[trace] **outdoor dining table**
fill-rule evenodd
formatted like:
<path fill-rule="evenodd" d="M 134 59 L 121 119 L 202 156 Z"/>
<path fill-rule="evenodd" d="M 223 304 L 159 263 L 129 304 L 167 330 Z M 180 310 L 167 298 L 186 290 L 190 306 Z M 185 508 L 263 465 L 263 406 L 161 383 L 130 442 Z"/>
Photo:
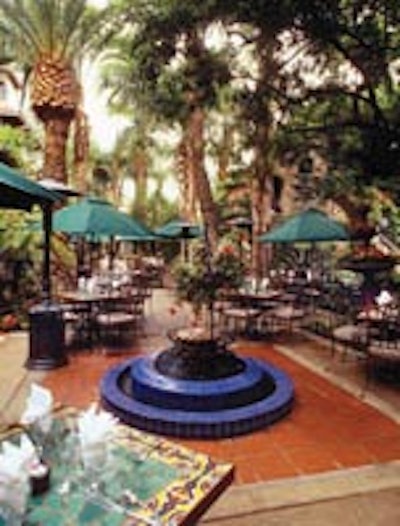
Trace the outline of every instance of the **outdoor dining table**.
<path fill-rule="evenodd" d="M 105 305 L 121 300 L 123 297 L 119 291 L 96 292 L 86 291 L 77 289 L 73 290 L 59 291 L 58 298 L 62 305 L 66 305 L 73 310 L 75 305 L 79 311 L 81 307 L 85 307 L 81 310 L 82 314 L 82 318 L 80 321 L 81 329 L 87 333 L 88 344 L 90 347 L 93 343 L 96 329 L 95 318 L 98 311 Z"/>
<path fill-rule="evenodd" d="M 282 292 L 278 290 L 272 290 L 255 292 L 245 291 L 239 291 L 231 292 L 224 294 L 224 299 L 238 305 L 251 307 L 260 309 L 269 307 L 270 306 L 274 306 L 281 296 Z"/>
<path fill-rule="evenodd" d="M 184 526 L 193 525 L 208 508 L 234 480 L 234 466 L 228 463 L 217 462 L 206 455 L 187 448 L 159 436 L 148 434 L 120 423 L 110 444 L 106 463 L 98 466 L 96 473 L 96 484 L 93 488 L 80 457 L 76 431 L 76 410 L 63 409 L 60 417 L 54 419 L 51 431 L 43 449 L 46 453 L 46 461 L 50 468 L 50 488 L 42 494 L 29 497 L 24 526 L 41 526 L 45 524 L 95 524 L 99 526 L 156 526 L 167 525 Z M 14 432 L 0 439 L 16 439 L 24 430 L 17 428 Z"/>
<path fill-rule="evenodd" d="M 400 336 L 399 313 L 397 308 L 383 308 L 375 307 L 377 308 L 362 309 L 357 315 L 357 322 L 364 323 L 369 327 L 370 336 L 374 339 L 379 340 L 392 340 L 390 341 L 398 340 Z"/>

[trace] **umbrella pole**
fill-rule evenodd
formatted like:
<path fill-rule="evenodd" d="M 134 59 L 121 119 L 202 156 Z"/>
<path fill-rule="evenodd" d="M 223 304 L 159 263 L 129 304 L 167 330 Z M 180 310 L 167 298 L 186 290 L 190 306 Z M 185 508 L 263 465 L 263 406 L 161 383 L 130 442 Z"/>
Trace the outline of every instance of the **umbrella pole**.
<path fill-rule="evenodd" d="M 51 298 L 50 257 L 50 241 L 52 226 L 52 210 L 51 205 L 42 205 L 43 217 L 44 245 L 43 275 L 42 282 L 42 302 L 31 309 L 29 313 L 30 319 L 29 336 L 29 355 L 25 365 L 26 368 L 32 370 L 50 370 L 64 365 L 69 361 L 65 352 L 64 337 L 64 325 L 61 307 L 56 303 L 52 303 Z"/>
<path fill-rule="evenodd" d="M 43 266 L 42 289 L 42 297 L 43 301 L 47 303 L 51 301 L 51 290 L 50 267 L 50 241 L 52 226 L 52 212 L 51 205 L 45 205 L 42 210 L 43 210 L 43 220 L 44 242 L 44 257 Z"/>
<path fill-rule="evenodd" d="M 114 237 L 114 236 L 111 236 L 109 242 L 109 270 L 111 273 L 112 269 L 113 271 L 114 261 L 117 251 L 116 241 Z"/>

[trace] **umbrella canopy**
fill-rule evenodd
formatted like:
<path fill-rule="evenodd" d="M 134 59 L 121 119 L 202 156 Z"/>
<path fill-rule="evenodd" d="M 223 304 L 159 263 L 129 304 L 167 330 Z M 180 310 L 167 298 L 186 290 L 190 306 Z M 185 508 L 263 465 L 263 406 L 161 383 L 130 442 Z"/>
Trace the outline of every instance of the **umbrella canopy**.
<path fill-rule="evenodd" d="M 200 237 L 202 233 L 200 226 L 194 224 L 184 220 L 180 219 L 175 219 L 156 229 L 155 230 L 155 234 L 160 237 L 174 239 L 190 239 Z"/>
<path fill-rule="evenodd" d="M 0 162 L 0 208 L 11 208 L 25 210 L 30 210 L 34 204 L 38 204 L 42 207 L 43 211 L 44 247 L 43 275 L 42 292 L 43 298 L 46 302 L 51 296 L 50 264 L 50 238 L 52 214 L 51 204 L 62 199 L 60 195 L 53 191 L 44 188 L 35 182 L 28 179 L 16 170 Z"/>
<path fill-rule="evenodd" d="M 59 181 L 52 178 L 45 178 L 38 181 L 39 185 L 48 190 L 55 191 L 61 196 L 65 197 L 82 196 L 81 192 L 80 192 L 69 186 Z"/>
<path fill-rule="evenodd" d="M 53 217 L 53 230 L 81 236 L 88 236 L 88 235 L 109 237 L 114 236 L 130 236 L 130 239 L 140 239 L 149 234 L 148 229 L 132 218 L 128 215 L 120 211 L 108 202 L 98 198 L 90 197 L 83 199 L 76 203 L 57 211 Z"/>
<path fill-rule="evenodd" d="M 0 208 L 9 208 L 26 210 L 30 210 L 34 204 L 44 205 L 53 203 L 61 198 L 56 192 L 47 189 L 23 176 L 21 173 L 5 164 L 0 162 Z"/>
<path fill-rule="evenodd" d="M 316 242 L 349 240 L 350 236 L 346 229 L 342 224 L 331 218 L 323 212 L 313 208 L 307 210 L 293 216 L 283 223 L 270 231 L 259 236 L 259 242 L 282 243 L 309 242 Z"/>

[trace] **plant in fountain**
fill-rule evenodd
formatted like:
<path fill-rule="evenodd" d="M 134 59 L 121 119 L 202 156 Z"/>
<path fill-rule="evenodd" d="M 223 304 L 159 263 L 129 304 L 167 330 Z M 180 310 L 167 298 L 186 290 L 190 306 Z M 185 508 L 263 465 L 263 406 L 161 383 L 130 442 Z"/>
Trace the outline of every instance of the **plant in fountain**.
<path fill-rule="evenodd" d="M 178 264 L 175 269 L 174 274 L 176 282 L 176 290 L 179 299 L 190 302 L 197 317 L 200 316 L 204 310 L 208 311 L 207 321 L 210 329 L 212 329 L 213 319 L 213 306 L 222 290 L 237 289 L 243 284 L 244 278 L 244 266 L 237 251 L 235 246 L 230 242 L 226 240 L 222 240 L 214 255 L 209 254 L 205 243 L 200 243 L 195 248 L 192 261 Z"/>
<path fill-rule="evenodd" d="M 233 245 L 223 240 L 214 255 L 211 254 L 206 243 L 200 243 L 195 248 L 192 261 L 188 263 L 181 263 L 175 268 L 174 275 L 176 280 L 177 294 L 180 299 L 191 303 L 195 314 L 199 317 L 204 314 L 205 322 L 202 326 L 179 329 L 170 333 L 169 337 L 173 342 L 173 346 L 158 355 L 155 365 L 157 370 L 166 375 L 182 379 L 208 380 L 226 377 L 241 371 L 244 366 L 242 361 L 226 348 L 226 344 L 221 337 L 214 332 L 213 313 L 214 303 L 223 289 L 237 288 L 242 284 L 244 270 L 240 258 Z"/>

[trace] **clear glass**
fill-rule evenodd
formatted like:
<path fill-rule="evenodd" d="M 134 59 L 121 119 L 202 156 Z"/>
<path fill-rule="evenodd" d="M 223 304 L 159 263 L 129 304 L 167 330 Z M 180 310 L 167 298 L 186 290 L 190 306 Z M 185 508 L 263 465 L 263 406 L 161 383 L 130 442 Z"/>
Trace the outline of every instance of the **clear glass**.
<path fill-rule="evenodd" d="M 12 484 L 0 483 L 0 517 L 2 520 L 0 524 L 4 523 L 7 526 L 21 526 L 23 523 L 26 515 L 28 499 L 30 492 L 29 480 L 24 478 Z"/>

